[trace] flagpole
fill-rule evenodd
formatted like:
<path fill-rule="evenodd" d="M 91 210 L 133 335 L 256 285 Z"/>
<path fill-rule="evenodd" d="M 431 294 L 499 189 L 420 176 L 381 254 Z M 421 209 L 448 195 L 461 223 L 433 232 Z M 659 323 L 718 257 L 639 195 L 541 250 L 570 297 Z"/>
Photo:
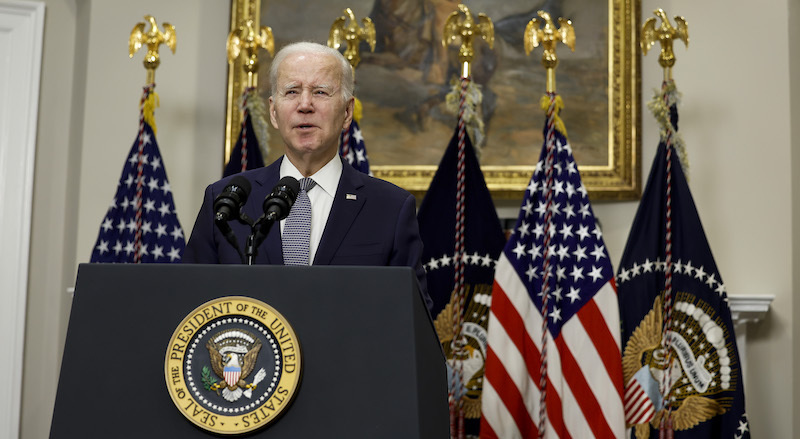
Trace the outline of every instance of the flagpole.
<path fill-rule="evenodd" d="M 339 49 L 344 42 L 346 46 L 343 56 L 349 61 L 354 84 L 356 79 L 356 69 L 361 60 L 360 53 L 360 41 L 367 42 L 373 53 L 376 45 L 376 31 L 373 21 L 368 17 L 361 19 L 362 26 L 358 25 L 355 15 L 351 8 L 344 8 L 344 14 L 334 21 L 329 32 L 327 43 L 330 48 Z M 348 130 L 343 130 L 340 142 L 340 155 L 353 165 L 351 154 L 357 153 L 349 148 L 351 139 L 350 133 L 353 129 L 352 125 Z M 362 105 L 356 96 L 355 98 L 353 120 L 357 126 L 360 122 Z M 360 170 L 364 170 L 357 166 Z"/>
<path fill-rule="evenodd" d="M 455 238 L 454 261 L 453 337 L 451 341 L 451 349 L 453 361 L 453 371 L 449 387 L 450 423 L 451 437 L 461 439 L 465 436 L 463 399 L 461 393 L 456 391 L 464 380 L 463 360 L 466 356 L 465 349 L 466 341 L 462 333 L 466 295 L 465 288 L 465 210 L 466 188 L 465 167 L 466 145 L 466 128 L 467 96 L 471 81 L 471 64 L 475 54 L 473 47 L 473 38 L 477 35 L 484 39 L 492 49 L 494 38 L 494 29 L 491 20 L 484 13 L 479 13 L 477 23 L 468 7 L 459 3 L 458 10 L 451 13 L 445 23 L 442 41 L 444 47 L 460 38 L 461 43 L 459 48 L 460 82 L 459 104 L 458 108 L 456 196 Z"/>
<path fill-rule="evenodd" d="M 158 105 L 158 96 L 155 92 L 155 71 L 160 64 L 159 48 L 161 44 L 166 44 L 174 55 L 176 47 L 176 36 L 174 26 L 167 22 L 163 23 L 164 32 L 160 32 L 155 18 L 151 15 L 144 15 L 145 20 L 150 24 L 150 29 L 145 33 L 146 22 L 141 22 L 136 24 L 131 32 L 129 39 L 129 58 L 133 58 L 133 56 L 143 45 L 147 45 L 147 51 L 143 61 L 146 72 L 146 82 L 140 104 L 139 130 L 138 135 L 136 193 L 134 201 L 135 213 L 134 253 L 133 257 L 134 263 L 141 263 L 142 251 L 142 237 L 143 213 L 142 208 L 144 180 L 143 176 L 144 170 L 144 124 L 148 121 L 155 135 L 154 108 Z"/>
<path fill-rule="evenodd" d="M 242 120 L 242 127 L 240 131 L 241 149 L 241 172 L 248 170 L 248 163 L 247 118 L 249 114 L 248 99 L 257 99 L 257 85 L 259 65 L 258 54 L 258 49 L 262 48 L 268 51 L 270 55 L 274 55 L 274 39 L 271 27 L 267 26 L 258 26 L 253 18 L 259 16 L 259 1 L 244 6 L 244 23 L 229 33 L 227 41 L 227 56 L 229 64 L 233 64 L 237 59 L 241 58 L 247 77 L 247 84 L 241 96 Z"/>
<path fill-rule="evenodd" d="M 654 12 L 663 22 L 657 27 L 655 18 L 647 19 L 641 31 L 642 49 L 644 53 L 657 41 L 661 43 L 662 53 L 658 61 L 665 70 L 661 89 L 648 104 L 661 128 L 658 151 L 620 263 L 619 290 L 624 351 L 625 409 L 626 420 L 639 437 L 651 436 L 652 429 L 657 430 L 659 439 L 672 439 L 676 431 L 685 437 L 750 437 L 737 349 L 724 286 L 706 238 L 685 174 L 686 155 L 678 128 L 678 94 L 672 75 L 675 58 L 672 48 L 674 38 L 682 39 L 688 46 L 688 25 L 683 17 L 675 17 L 676 28 L 671 26 L 664 11 L 659 9 Z M 710 372 L 708 366 L 724 364 L 724 368 Z M 718 407 L 703 414 L 699 406 Z M 660 218 L 653 218 L 651 213 L 664 211 Z M 712 326 L 717 334 L 709 338 Z M 686 362 L 687 358 L 703 360 Z M 657 392 L 645 391 L 657 388 Z"/>
<path fill-rule="evenodd" d="M 138 144 L 137 155 L 136 195 L 134 200 L 135 210 L 135 223 L 134 248 L 134 263 L 141 263 L 142 250 L 142 205 L 144 181 L 143 175 L 144 165 L 144 126 L 146 117 L 145 112 L 146 103 L 154 91 L 154 83 L 148 83 L 144 88 L 142 97 L 140 103 L 140 108 L 139 127 L 137 139 Z"/>
<path fill-rule="evenodd" d="M 558 64 L 556 48 L 558 42 L 563 42 L 574 52 L 575 34 L 571 21 L 559 17 L 560 28 L 555 27 L 549 13 L 540 10 L 536 13 L 543 19 L 534 18 L 527 24 L 524 34 L 524 47 L 527 55 L 541 43 L 544 51 L 541 63 L 546 68 L 546 96 L 542 98 L 541 106 L 547 111 L 546 140 L 545 178 L 544 187 L 546 212 L 544 220 L 543 271 L 542 289 L 540 293 L 542 302 L 541 309 L 542 328 L 540 358 L 540 377 L 539 382 L 540 398 L 538 428 L 538 435 L 541 439 L 545 436 L 547 421 L 548 337 L 548 314 L 550 298 L 550 285 L 552 278 L 550 238 L 555 234 L 552 208 L 554 195 L 553 184 L 554 179 L 553 174 L 555 155 L 555 130 L 560 121 L 558 115 L 560 108 L 556 85 L 555 70 Z M 539 27 L 543 22 L 544 28 Z"/>
<path fill-rule="evenodd" d="M 665 275 L 663 299 L 663 311 L 664 318 L 662 328 L 661 343 L 666 354 L 665 371 L 659 384 L 662 401 L 666 408 L 665 414 L 659 422 L 659 439 L 671 439 L 674 435 L 672 414 L 674 397 L 672 393 L 673 384 L 671 375 L 672 363 L 676 360 L 672 352 L 672 339 L 670 335 L 673 319 L 674 296 L 672 286 L 673 271 L 672 250 L 672 169 L 675 130 L 670 117 L 662 119 L 662 130 L 666 151 L 666 167 L 665 252 Z M 682 16 L 675 16 L 677 28 L 671 25 L 665 12 L 661 8 L 654 10 L 654 14 L 661 19 L 660 27 L 656 27 L 656 18 L 652 17 L 646 20 L 642 28 L 640 41 L 643 54 L 647 54 L 648 49 L 658 41 L 661 46 L 659 62 L 663 69 L 663 77 L 661 99 L 663 108 L 670 108 L 675 92 L 672 70 L 676 60 L 673 49 L 673 39 L 682 39 L 688 48 L 688 24 Z"/>

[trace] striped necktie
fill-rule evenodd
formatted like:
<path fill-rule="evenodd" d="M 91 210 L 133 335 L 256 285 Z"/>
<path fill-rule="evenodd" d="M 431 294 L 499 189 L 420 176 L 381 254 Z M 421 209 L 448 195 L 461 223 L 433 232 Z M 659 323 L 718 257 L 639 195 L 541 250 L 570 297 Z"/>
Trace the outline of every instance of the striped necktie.
<path fill-rule="evenodd" d="M 313 188 L 316 184 L 311 178 L 302 178 L 300 181 L 300 191 L 294 204 L 285 222 L 282 237 L 282 247 L 285 265 L 309 265 L 311 220 L 311 204 L 307 192 Z"/>

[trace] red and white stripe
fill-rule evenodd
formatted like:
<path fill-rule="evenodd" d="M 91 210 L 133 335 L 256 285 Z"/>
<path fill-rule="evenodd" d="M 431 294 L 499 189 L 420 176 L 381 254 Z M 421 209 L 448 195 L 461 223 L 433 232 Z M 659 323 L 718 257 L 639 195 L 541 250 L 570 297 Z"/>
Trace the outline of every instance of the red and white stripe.
<path fill-rule="evenodd" d="M 241 375 L 241 370 L 233 369 L 235 370 L 224 370 L 223 375 L 224 379 L 227 384 L 231 386 L 235 386 L 238 382 Z"/>
<path fill-rule="evenodd" d="M 629 383 L 625 390 L 624 402 L 625 412 L 625 420 L 628 425 L 640 424 L 649 422 L 655 414 L 655 409 L 652 401 L 646 391 L 634 377 Z"/>
<path fill-rule="evenodd" d="M 554 339 L 548 334 L 547 343 L 555 348 L 548 351 L 545 438 L 624 438 L 625 431 L 618 309 L 616 289 L 612 278 L 594 296 L 577 314 L 564 324 L 560 335 Z M 529 438 L 538 436 L 540 393 L 538 384 L 540 377 L 540 356 L 542 333 L 542 315 L 530 298 L 526 288 L 505 255 L 501 254 L 496 270 L 488 332 L 488 345 L 482 401 L 481 438 Z"/>

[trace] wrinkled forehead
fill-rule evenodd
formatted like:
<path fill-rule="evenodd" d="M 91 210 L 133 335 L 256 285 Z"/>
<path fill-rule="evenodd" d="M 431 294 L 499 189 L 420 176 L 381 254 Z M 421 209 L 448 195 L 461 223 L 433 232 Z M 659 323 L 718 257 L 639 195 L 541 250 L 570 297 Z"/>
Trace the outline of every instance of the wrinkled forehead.
<path fill-rule="evenodd" d="M 334 89 L 338 89 L 341 84 L 341 77 L 336 61 L 331 57 L 323 54 L 311 53 L 298 53 L 286 57 L 278 68 L 277 81 L 278 89 L 284 89 L 288 87 L 325 87 Z"/>

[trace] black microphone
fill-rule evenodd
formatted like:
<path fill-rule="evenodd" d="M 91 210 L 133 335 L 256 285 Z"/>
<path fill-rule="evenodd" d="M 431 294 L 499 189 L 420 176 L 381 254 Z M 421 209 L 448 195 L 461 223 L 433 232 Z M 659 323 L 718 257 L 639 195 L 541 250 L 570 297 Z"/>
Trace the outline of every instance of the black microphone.
<path fill-rule="evenodd" d="M 250 182 L 244 177 L 237 175 L 232 178 L 228 184 L 217 197 L 214 202 L 215 222 L 223 222 L 238 218 L 240 209 L 245 203 L 249 195 L 251 188 Z"/>
<path fill-rule="evenodd" d="M 237 241 L 236 237 L 228 222 L 228 221 L 239 217 L 241 208 L 245 203 L 249 195 L 251 188 L 250 182 L 244 177 L 238 175 L 233 177 L 220 194 L 216 198 L 214 202 L 214 210 L 215 214 L 214 221 L 216 225 L 229 243 L 235 248 L 243 263 L 245 263 L 245 257 L 242 253 Z"/>
<path fill-rule="evenodd" d="M 290 176 L 286 176 L 281 179 L 273 188 L 272 192 L 266 197 L 263 203 L 264 214 L 253 224 L 253 232 L 248 239 L 245 251 L 245 258 L 250 264 L 254 260 L 258 248 L 266 237 L 274 223 L 287 217 L 300 189 L 300 185 L 298 180 Z"/>
<path fill-rule="evenodd" d="M 266 220 L 273 222 L 282 220 L 287 217 L 295 201 L 300 190 L 300 185 L 298 180 L 290 176 L 285 176 L 274 187 L 272 191 L 265 199 L 263 203 L 263 208 Z"/>

